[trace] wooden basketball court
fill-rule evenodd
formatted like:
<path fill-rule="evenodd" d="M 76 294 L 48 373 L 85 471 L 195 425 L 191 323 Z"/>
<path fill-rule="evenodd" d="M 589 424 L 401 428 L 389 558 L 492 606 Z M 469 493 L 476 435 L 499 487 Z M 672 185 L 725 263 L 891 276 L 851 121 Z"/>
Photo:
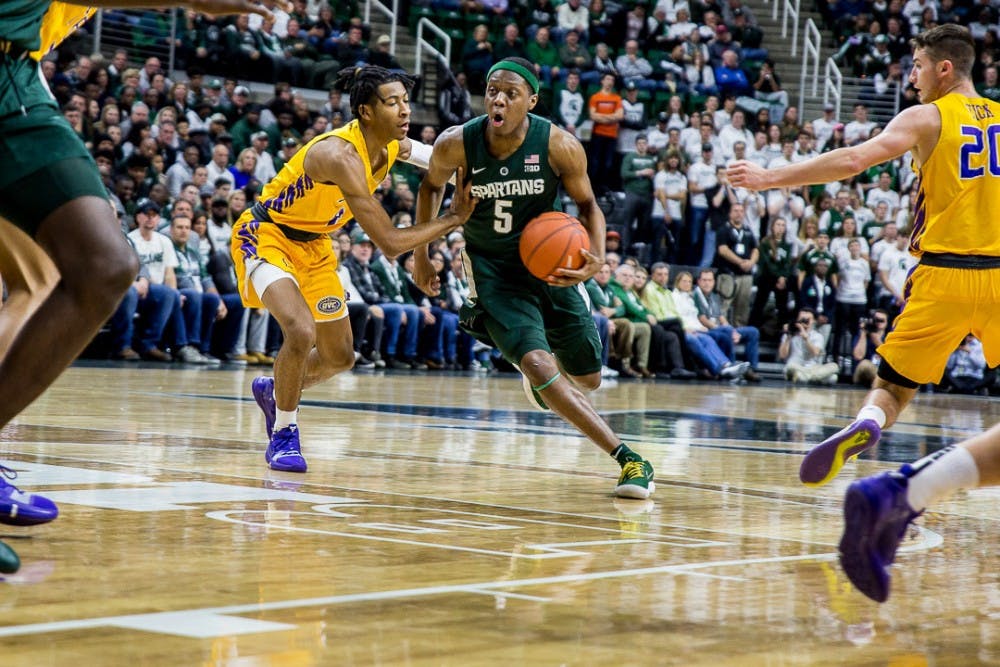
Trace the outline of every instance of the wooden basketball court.
<path fill-rule="evenodd" d="M 650 502 L 613 499 L 617 464 L 553 416 L 530 410 L 514 375 L 349 373 L 306 393 L 300 420 L 310 471 L 304 475 L 270 472 L 264 461 L 264 422 L 248 390 L 254 371 L 87 365 L 75 367 L 0 436 L 0 460 L 19 471 L 18 486 L 50 496 L 60 504 L 61 518 L 41 527 L 0 529 L 22 558 L 22 570 L 0 585 L 0 665 L 712 665 L 1000 665 L 999 491 L 979 490 L 955 498 L 924 517 L 897 560 L 892 598 L 881 607 L 851 589 L 836 561 L 842 492 L 849 480 L 933 450 L 1000 419 L 1000 404 L 984 398 L 921 395 L 869 459 L 850 465 L 834 483 L 816 492 L 799 485 L 796 472 L 804 451 L 852 417 L 864 393 L 859 390 L 625 381 L 599 390 L 593 400 L 620 433 L 657 467 L 657 491 Z"/>

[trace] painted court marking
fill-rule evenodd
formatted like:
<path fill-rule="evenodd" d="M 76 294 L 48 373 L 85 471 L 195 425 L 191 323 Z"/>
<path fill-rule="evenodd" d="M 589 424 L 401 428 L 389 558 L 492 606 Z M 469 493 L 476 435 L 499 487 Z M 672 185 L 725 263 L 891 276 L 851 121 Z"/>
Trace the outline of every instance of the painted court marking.
<path fill-rule="evenodd" d="M 256 510 L 222 510 L 205 513 L 207 517 L 215 520 L 254 527 L 362 540 L 400 544 L 419 547 L 531 560 L 545 560 L 590 555 L 588 551 L 576 550 L 568 547 L 613 546 L 624 544 L 651 543 L 662 543 L 653 536 L 649 538 L 614 539 L 538 544 L 528 544 L 523 547 L 537 553 L 525 553 L 463 546 L 452 543 L 433 542 L 386 536 L 282 524 L 267 521 L 266 511 Z M 431 528 L 420 529 L 409 524 L 392 524 L 381 522 L 360 522 L 350 526 L 371 530 L 392 531 L 415 534 L 439 534 L 447 531 Z M 288 511 L 283 513 L 287 517 L 302 516 L 329 516 L 329 513 L 319 512 Z M 724 543 L 706 542 L 697 546 L 716 546 Z M 243 518 L 248 516 L 260 516 L 259 520 Z"/>
<path fill-rule="evenodd" d="M 487 591 L 497 591 L 503 593 L 509 589 L 666 574 L 683 575 L 720 576 L 698 571 L 718 567 L 735 567 L 773 563 L 835 560 L 835 553 L 818 553 L 787 556 L 704 562 L 556 576 L 503 581 L 490 581 L 370 592 L 342 595 L 184 610 L 150 614 L 125 615 L 21 625 L 0 628 L 0 637 L 8 637 L 107 627 L 129 627 L 154 632 L 185 635 L 171 630 L 169 621 L 175 618 L 186 619 L 188 614 L 197 614 L 201 618 L 239 614 L 253 614 L 309 607 L 419 598 L 457 594 L 481 594 Z M 190 625 L 185 621 L 180 629 L 187 629 Z"/>
<path fill-rule="evenodd" d="M 297 626 L 237 616 L 309 607 L 421 598 L 459 594 L 490 595 L 545 602 L 547 598 L 513 591 L 522 588 L 665 574 L 720 578 L 739 582 L 742 578 L 710 573 L 709 569 L 793 562 L 818 562 L 836 560 L 835 552 L 698 562 L 640 568 L 522 579 L 476 582 L 356 593 L 352 594 L 179 610 L 157 613 L 130 614 L 0 627 L 0 638 L 107 627 L 126 628 L 149 632 L 196 638 L 287 630 Z M 328 504 L 300 514 L 329 515 L 344 511 L 341 504 L 351 503 L 369 507 L 364 500 L 302 493 L 277 489 L 252 489 L 231 485 L 200 482 L 153 483 L 149 486 L 127 489 L 106 489 L 99 506 L 135 510 L 135 506 L 123 507 L 113 492 L 153 493 L 143 511 L 188 509 L 178 502 L 210 502 L 258 499 L 260 495 L 304 502 L 324 502 Z M 32 482 L 38 482 L 48 474 L 47 485 L 86 483 L 101 483 L 93 479 L 81 479 L 80 474 L 115 475 L 119 474 L 33 463 L 17 462 L 16 468 L 33 472 Z M 474 515 L 499 521 L 491 526 L 476 525 L 460 520 L 436 520 L 433 526 L 498 530 L 508 529 L 502 521 L 549 524 L 554 522 L 436 508 L 413 508 L 438 513 Z M 563 551 L 568 547 L 658 541 L 654 539 L 598 540 L 560 544 L 534 544 L 535 548 L 556 548 Z M 943 543 L 941 535 L 919 526 L 923 540 L 900 549 L 900 553 L 931 549 Z M 102 483 L 150 483 L 152 478 L 144 475 L 121 475 L 113 479 L 102 477 Z M 231 510 L 208 513 L 209 517 L 236 523 L 249 523 L 229 515 L 242 513 Z M 47 494 L 67 502 L 75 494 L 94 494 L 93 490 L 83 491 L 65 490 Z M 267 527 L 326 533 L 330 531 L 271 525 Z M 546 510 L 511 506 L 518 511 L 552 513 Z M 404 541 L 422 547 L 439 546 L 416 541 Z M 481 552 L 485 551 L 458 546 L 459 550 Z M 698 547 L 712 542 L 694 540 Z M 494 552 L 509 558 L 511 552 Z M 440 499 L 466 504 L 462 500 Z M 355 538 L 368 536 L 346 534 Z M 553 557 L 543 553 L 538 557 Z M 86 500 L 99 499 L 92 495 Z"/>

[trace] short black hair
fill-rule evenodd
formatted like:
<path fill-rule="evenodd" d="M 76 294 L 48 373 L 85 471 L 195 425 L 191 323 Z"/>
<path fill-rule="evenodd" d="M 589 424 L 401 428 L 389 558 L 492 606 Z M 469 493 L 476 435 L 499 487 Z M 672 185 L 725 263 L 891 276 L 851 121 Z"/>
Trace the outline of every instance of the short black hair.
<path fill-rule="evenodd" d="M 355 117 L 359 116 L 359 107 L 363 104 L 372 104 L 373 98 L 377 98 L 377 91 L 380 86 L 397 81 L 403 84 L 408 94 L 412 90 L 415 83 L 414 79 L 404 73 L 373 65 L 344 68 L 338 72 L 338 78 L 334 84 L 334 89 L 350 93 L 350 106 L 352 113 Z"/>

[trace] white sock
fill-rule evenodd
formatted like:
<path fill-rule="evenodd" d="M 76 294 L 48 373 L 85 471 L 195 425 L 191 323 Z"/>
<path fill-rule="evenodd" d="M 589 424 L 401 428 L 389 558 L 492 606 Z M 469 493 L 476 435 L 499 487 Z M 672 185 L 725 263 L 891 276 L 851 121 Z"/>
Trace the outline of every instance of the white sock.
<path fill-rule="evenodd" d="M 961 489 L 969 489 L 977 487 L 979 482 L 979 472 L 973 456 L 966 448 L 953 445 L 913 463 L 912 468 L 917 472 L 908 480 L 907 499 L 910 507 L 917 511 L 921 511 L 935 502 Z"/>
<path fill-rule="evenodd" d="M 881 408 L 875 405 L 866 405 L 857 413 L 856 421 L 861 421 L 865 419 L 869 419 L 875 421 L 880 428 L 884 428 L 887 420 L 886 414 L 884 412 Z"/>
<path fill-rule="evenodd" d="M 276 408 L 276 417 L 274 426 L 274 430 L 277 431 L 297 423 L 297 410 L 289 411 L 284 411 Z"/>

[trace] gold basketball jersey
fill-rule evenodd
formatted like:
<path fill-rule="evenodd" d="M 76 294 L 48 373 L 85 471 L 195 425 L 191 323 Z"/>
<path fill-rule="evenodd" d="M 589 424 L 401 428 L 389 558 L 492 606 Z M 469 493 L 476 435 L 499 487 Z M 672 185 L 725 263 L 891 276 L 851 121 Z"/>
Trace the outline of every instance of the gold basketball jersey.
<path fill-rule="evenodd" d="M 44 16 L 40 31 L 41 47 L 29 55 L 34 59 L 39 60 L 57 46 L 92 16 L 97 10 L 93 7 L 89 7 L 69 4 L 57 1 L 52 3 Z"/>
<path fill-rule="evenodd" d="M 957 93 L 951 93 L 933 102 L 941 114 L 941 132 L 937 145 L 919 170 L 920 181 L 909 248 L 914 254 L 931 253 L 1000 256 L 1000 236 L 996 223 L 1000 210 L 1000 105 L 986 98 L 969 98 Z"/>
<path fill-rule="evenodd" d="M 338 137 L 354 145 L 364 165 L 370 193 L 374 192 L 393 164 L 399 151 L 399 143 L 393 139 L 388 145 L 388 160 L 386 166 L 377 174 L 372 174 L 370 161 L 358 121 L 355 119 L 343 127 L 318 136 L 301 148 L 271 181 L 264 186 L 259 202 L 266 208 L 273 222 L 280 223 L 299 230 L 318 233 L 329 233 L 345 225 L 354 217 L 339 186 L 335 184 L 326 184 L 314 181 L 305 173 L 304 162 L 307 151 L 315 144 L 330 137 Z"/>

